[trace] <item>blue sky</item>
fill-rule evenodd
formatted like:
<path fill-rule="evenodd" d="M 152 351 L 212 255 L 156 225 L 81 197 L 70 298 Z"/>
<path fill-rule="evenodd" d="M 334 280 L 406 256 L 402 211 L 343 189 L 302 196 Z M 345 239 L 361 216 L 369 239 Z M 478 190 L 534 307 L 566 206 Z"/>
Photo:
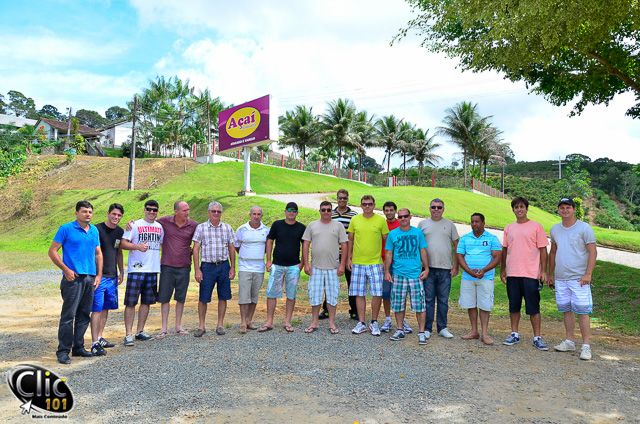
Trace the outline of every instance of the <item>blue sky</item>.
<path fill-rule="evenodd" d="M 196 89 L 208 88 L 228 103 L 238 103 L 269 93 L 277 99 L 281 113 L 297 104 L 313 106 L 315 113 L 322 113 L 327 101 L 347 96 L 359 107 L 379 116 L 393 114 L 426 129 L 440 125 L 445 109 L 465 100 L 477 102 L 482 115 L 490 115 L 514 150 L 517 160 L 545 160 L 575 152 L 640 163 L 640 126 L 623 114 L 633 102 L 632 95 L 618 97 L 608 106 L 589 106 L 580 118 L 568 118 L 570 107 L 553 107 L 540 97 L 528 94 L 523 84 L 506 81 L 494 73 L 460 73 L 454 60 L 426 52 L 413 37 L 390 47 L 391 38 L 412 17 L 408 6 L 402 0 L 308 0 L 222 1 L 188 0 L 74 1 L 68 0 L 20 2 L 0 0 L 0 57 L 0 94 L 15 89 L 35 99 L 38 108 L 49 102 L 62 111 L 67 107 L 93 109 L 102 113 L 110 106 L 123 105 L 158 75 L 187 78 Z M 449 163 L 456 150 L 441 139 L 442 166 Z M 372 155 L 381 160 L 380 151 Z"/>

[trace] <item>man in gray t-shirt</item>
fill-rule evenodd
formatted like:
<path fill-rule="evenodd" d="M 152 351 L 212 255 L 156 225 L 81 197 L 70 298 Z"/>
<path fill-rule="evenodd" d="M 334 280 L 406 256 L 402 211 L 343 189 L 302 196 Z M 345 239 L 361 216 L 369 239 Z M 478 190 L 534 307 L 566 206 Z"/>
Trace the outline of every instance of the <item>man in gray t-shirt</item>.
<path fill-rule="evenodd" d="M 302 237 L 303 241 L 303 258 L 305 273 L 309 275 L 308 290 L 308 296 L 312 309 L 312 323 L 305 329 L 306 333 L 314 332 L 318 327 L 319 313 L 323 298 L 326 294 L 326 302 L 328 307 L 329 321 L 329 329 L 332 335 L 339 332 L 335 324 L 335 317 L 339 291 L 339 277 L 344 273 L 347 255 L 342 255 L 339 260 L 339 248 L 346 249 L 348 238 L 343 225 L 339 222 L 331 219 L 332 209 L 331 202 L 323 201 L 320 205 L 320 220 L 311 222 L 306 228 Z M 312 250 L 312 261 L 309 260 L 310 246 Z"/>
<path fill-rule="evenodd" d="M 580 359 L 587 360 L 591 359 L 590 336 L 590 324 L 589 315 L 592 311 L 593 300 L 590 287 L 597 256 L 595 235 L 591 227 L 587 224 L 577 219 L 575 215 L 575 202 L 568 198 L 562 198 L 558 205 L 558 212 L 562 219 L 561 223 L 553 226 L 551 230 L 551 248 L 549 256 L 549 270 L 547 276 L 547 281 L 550 287 L 555 287 L 557 308 L 560 312 L 564 313 L 564 319 L 566 339 L 556 346 L 555 350 L 563 352 L 576 350 L 574 339 L 575 320 L 574 313 L 579 316 L 579 325 L 583 341 Z"/>
<path fill-rule="evenodd" d="M 442 217 L 445 209 L 444 202 L 437 198 L 431 201 L 429 206 L 430 218 L 424 219 L 418 224 L 418 228 L 422 230 L 428 245 L 427 250 L 429 269 L 428 278 L 423 282 L 424 286 L 427 313 L 425 334 L 428 339 L 431 334 L 434 319 L 437 297 L 437 329 L 440 336 L 447 338 L 454 337 L 447 328 L 448 303 L 451 286 L 451 279 L 458 274 L 458 265 L 455 253 L 459 237 L 456 226 L 449 220 Z"/>

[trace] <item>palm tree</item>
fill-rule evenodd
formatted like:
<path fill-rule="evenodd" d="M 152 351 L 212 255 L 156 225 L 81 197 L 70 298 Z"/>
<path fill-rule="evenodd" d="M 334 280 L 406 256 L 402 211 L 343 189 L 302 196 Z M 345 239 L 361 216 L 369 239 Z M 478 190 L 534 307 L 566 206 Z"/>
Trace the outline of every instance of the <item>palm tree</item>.
<path fill-rule="evenodd" d="M 374 116 L 368 116 L 367 111 L 361 111 L 356 113 L 355 119 L 354 130 L 355 135 L 354 139 L 355 145 L 355 149 L 358 155 L 358 170 L 360 177 L 362 174 L 362 165 L 363 159 L 366 154 L 366 148 L 375 146 L 376 142 L 375 137 L 375 133 Z"/>
<path fill-rule="evenodd" d="M 211 146 L 212 141 L 211 138 L 212 134 L 217 139 L 218 131 L 218 114 L 225 108 L 219 97 L 212 97 L 209 90 L 205 89 L 198 94 L 190 97 L 190 108 L 194 109 L 196 124 L 205 128 L 205 136 L 207 145 Z"/>
<path fill-rule="evenodd" d="M 411 152 L 415 138 L 415 126 L 409 122 L 403 121 L 400 126 L 401 139 L 398 143 L 398 147 L 396 151 L 392 154 L 402 155 L 403 159 L 403 177 L 406 181 L 406 171 L 407 155 Z"/>
<path fill-rule="evenodd" d="M 473 151 L 481 132 L 487 124 L 489 117 L 480 117 L 477 111 L 477 104 L 473 104 L 469 102 L 462 102 L 453 107 L 446 110 L 446 115 L 443 121 L 444 125 L 437 128 L 437 133 L 446 137 L 448 141 L 456 145 L 462 149 L 463 157 L 464 182 L 465 188 L 467 185 L 467 177 L 468 173 L 467 164 L 469 154 Z"/>
<path fill-rule="evenodd" d="M 328 109 L 326 114 L 322 116 L 321 121 L 323 129 L 322 134 L 328 138 L 329 145 L 338 150 L 337 159 L 337 164 L 339 170 L 341 167 L 341 161 L 344 149 L 347 149 L 353 146 L 353 141 L 355 137 L 354 125 L 356 109 L 352 101 L 345 99 L 338 99 L 328 103 Z"/>
<path fill-rule="evenodd" d="M 492 157 L 499 156 L 503 149 L 503 145 L 509 145 L 506 143 L 502 143 L 500 137 L 502 132 L 490 124 L 487 124 L 480 133 L 476 144 L 474 148 L 474 153 L 483 169 L 483 181 L 486 182 L 487 166 Z"/>
<path fill-rule="evenodd" d="M 311 106 L 308 108 L 302 105 L 297 105 L 293 111 L 287 111 L 284 116 L 279 116 L 279 123 L 281 136 L 278 144 L 282 146 L 290 146 L 297 150 L 301 153 L 302 160 L 306 162 L 306 149 L 319 145 L 320 127 L 318 117 L 313 114 Z"/>
<path fill-rule="evenodd" d="M 401 128 L 403 120 L 397 118 L 393 115 L 385 116 L 376 121 L 376 132 L 377 144 L 385 149 L 385 156 L 382 163 L 386 160 L 387 164 L 387 179 L 390 175 L 390 159 L 392 154 L 397 151 L 399 142 L 403 139 L 403 134 Z"/>
<path fill-rule="evenodd" d="M 434 142 L 435 135 L 429 135 L 429 130 L 424 131 L 419 128 L 414 130 L 414 141 L 409 159 L 410 162 L 417 162 L 418 166 L 418 171 L 419 181 L 421 181 L 423 169 L 425 164 L 435 166 L 438 161 L 442 159 L 439 155 L 435 154 L 434 150 L 441 146 L 439 143 Z"/>

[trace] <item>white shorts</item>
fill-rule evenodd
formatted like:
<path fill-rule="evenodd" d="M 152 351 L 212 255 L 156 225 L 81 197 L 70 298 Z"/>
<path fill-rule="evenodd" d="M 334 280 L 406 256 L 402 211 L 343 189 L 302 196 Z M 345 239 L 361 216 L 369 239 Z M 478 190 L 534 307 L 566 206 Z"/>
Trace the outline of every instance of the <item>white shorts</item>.
<path fill-rule="evenodd" d="M 590 285 L 580 285 L 580 280 L 555 280 L 555 291 L 557 307 L 559 312 L 573 312 L 577 314 L 591 314 L 593 306 L 592 296 L 591 292 Z"/>
<path fill-rule="evenodd" d="M 459 304 L 463 308 L 468 309 L 477 307 L 484 311 L 491 311 L 494 303 L 494 280 L 462 280 L 461 282 Z"/>

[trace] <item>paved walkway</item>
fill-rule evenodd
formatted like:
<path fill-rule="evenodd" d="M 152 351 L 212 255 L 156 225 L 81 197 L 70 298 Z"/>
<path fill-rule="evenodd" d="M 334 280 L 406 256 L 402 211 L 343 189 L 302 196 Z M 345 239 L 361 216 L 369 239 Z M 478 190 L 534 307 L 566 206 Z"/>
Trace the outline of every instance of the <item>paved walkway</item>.
<path fill-rule="evenodd" d="M 301 194 L 286 194 L 263 195 L 261 196 L 285 203 L 291 201 L 296 202 L 300 207 L 304 207 L 312 209 L 318 209 L 319 203 L 323 200 L 327 200 L 335 193 L 305 193 Z M 601 260 L 624 265 L 636 268 L 640 268 L 640 253 L 629 252 L 601 246 L 598 246 L 598 259 Z M 455 223 L 459 234 L 464 234 L 471 231 L 471 225 Z M 488 228 L 487 230 L 496 235 L 502 242 L 503 236 L 503 231 L 501 230 Z M 425 218 L 414 216 L 411 222 L 412 225 L 416 225 Z M 351 208 L 361 213 L 362 211 L 360 207 L 350 205 Z M 380 210 L 375 212 L 382 215 Z"/>

